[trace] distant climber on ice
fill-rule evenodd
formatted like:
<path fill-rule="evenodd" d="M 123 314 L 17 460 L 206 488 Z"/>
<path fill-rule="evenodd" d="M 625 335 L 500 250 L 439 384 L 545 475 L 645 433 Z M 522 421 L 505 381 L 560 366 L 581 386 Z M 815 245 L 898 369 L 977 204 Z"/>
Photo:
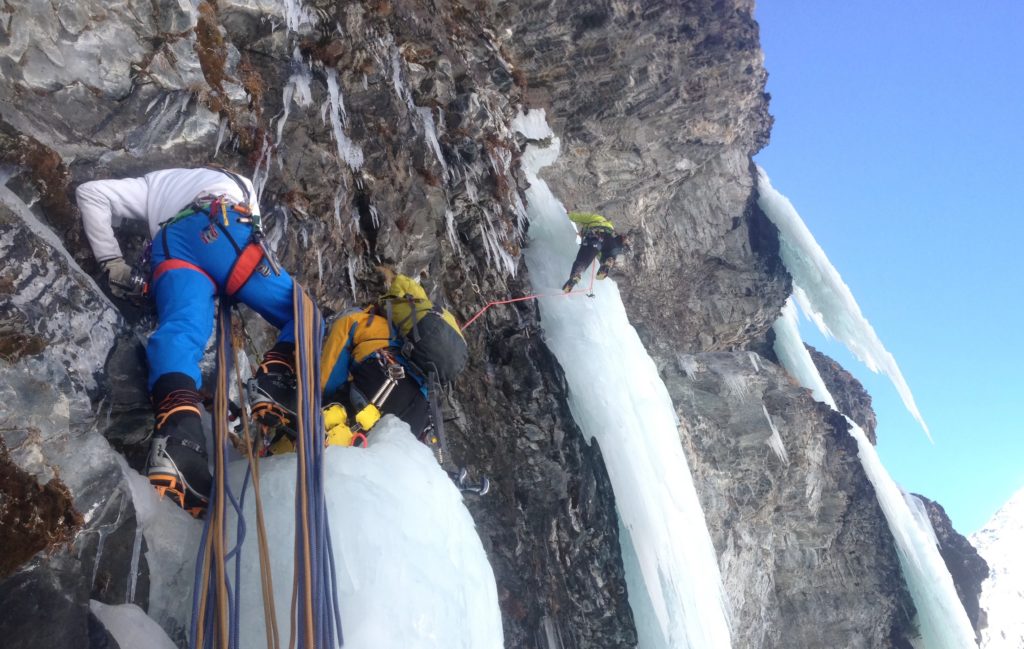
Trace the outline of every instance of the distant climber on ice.
<path fill-rule="evenodd" d="M 293 281 L 287 272 L 279 269 L 262 242 L 259 209 L 250 180 L 220 168 L 164 169 L 135 178 L 89 181 L 76 188 L 77 201 L 93 253 L 106 272 L 111 293 L 117 298 L 129 297 L 142 283 L 123 257 L 112 226 L 124 219 L 142 220 L 149 224 L 152 273 L 149 282 L 157 311 L 158 324 L 146 347 L 149 367 L 148 388 L 155 413 L 155 424 L 147 466 L 147 477 L 159 492 L 170 494 L 180 507 L 199 517 L 207 506 L 212 479 L 207 466 L 207 449 L 200 417 L 201 358 L 213 328 L 216 297 L 244 302 L 280 331 L 278 342 L 266 355 L 257 380 L 266 381 L 267 372 L 291 372 L 294 365 Z"/>
<path fill-rule="evenodd" d="M 580 212 L 568 212 L 569 219 L 581 226 L 581 242 L 579 250 L 570 271 L 570 276 L 561 289 L 568 294 L 581 279 L 583 273 L 597 257 L 599 261 L 599 267 L 596 275 L 597 279 L 604 279 L 615 265 L 617 259 L 628 247 L 628 234 L 616 234 L 614 225 L 610 220 L 599 214 Z"/>

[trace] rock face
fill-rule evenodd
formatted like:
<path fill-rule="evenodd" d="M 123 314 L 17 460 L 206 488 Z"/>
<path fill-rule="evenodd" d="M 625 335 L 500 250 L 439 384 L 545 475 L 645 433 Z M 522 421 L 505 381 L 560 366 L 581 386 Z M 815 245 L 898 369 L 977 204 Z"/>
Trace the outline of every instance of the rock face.
<path fill-rule="evenodd" d="M 678 409 L 687 456 L 695 459 L 693 470 L 713 537 L 734 616 L 733 644 L 737 647 L 883 647 L 907 624 L 907 595 L 885 519 L 880 516 L 872 487 L 861 470 L 855 441 L 848 433 L 846 420 L 829 408 L 814 401 L 806 390 L 795 386 L 780 368 L 752 352 L 716 352 L 681 356 L 661 370 Z M 873 593 L 872 605 L 865 605 L 865 592 Z"/>
<path fill-rule="evenodd" d="M 840 411 L 847 415 L 864 430 L 872 444 L 877 444 L 875 430 L 877 423 L 876 417 L 871 405 L 871 397 L 866 391 L 861 383 L 835 361 L 811 346 L 807 345 L 811 357 L 829 392 L 833 396 Z"/>
<path fill-rule="evenodd" d="M 27 489 L 59 476 L 82 523 L 69 548 L 38 554 L 0 583 L 2 634 L 9 646 L 80 647 L 85 637 L 105 638 L 89 615 L 88 600 L 145 606 L 178 642 L 184 641 L 182 613 L 162 605 L 145 575 L 153 539 L 144 542 L 120 454 L 141 469 L 149 426 L 140 341 L 152 325 L 151 313 L 107 300 L 86 272 L 96 272 L 70 197 L 75 184 L 95 178 L 138 175 L 162 167 L 221 163 L 254 177 L 280 258 L 329 312 L 369 301 L 383 289 L 373 265 L 383 262 L 423 279 L 435 299 L 467 322 L 491 301 L 532 292 L 520 254 L 528 227 L 522 200 L 521 146 L 508 124 L 523 109 L 543 108 L 563 142 L 563 156 L 544 175 L 567 206 L 603 212 L 636 235 L 626 271 L 616 276 L 637 329 L 667 382 L 682 424 L 681 434 L 725 576 L 737 647 L 899 646 L 911 611 L 888 530 L 841 423 L 792 384 L 772 361 L 769 330 L 790 290 L 774 228 L 756 206 L 751 157 L 767 140 L 770 123 L 758 35 L 750 0 L 592 2 L 376 0 L 372 2 L 230 0 L 39 4 L 9 0 L 0 34 L 0 241 L 0 392 L 6 405 L 0 432 Z M 626 597 L 614 501 L 601 454 L 620 451 L 587 445 L 569 414 L 561 369 L 545 345 L 535 304 L 525 301 L 490 309 L 466 331 L 472 361 L 443 403 L 452 459 L 492 478 L 493 494 L 470 505 L 496 573 L 508 647 L 632 647 L 637 637 Z M 271 334 L 253 315 L 245 326 L 256 348 L 266 349 Z M 139 233 L 123 230 L 120 236 L 130 257 L 142 245 Z M 45 618 L 55 637 L 33 636 Z"/>

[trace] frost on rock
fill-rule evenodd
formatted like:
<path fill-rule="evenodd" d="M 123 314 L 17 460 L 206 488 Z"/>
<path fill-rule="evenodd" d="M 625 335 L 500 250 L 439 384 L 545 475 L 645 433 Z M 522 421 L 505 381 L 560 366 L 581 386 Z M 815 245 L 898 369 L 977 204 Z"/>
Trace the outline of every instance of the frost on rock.
<path fill-rule="evenodd" d="M 688 354 L 677 354 L 677 363 L 680 370 L 686 375 L 689 380 L 693 381 L 699 368 L 697 359 L 694 355 Z"/>
<path fill-rule="evenodd" d="M 723 649 L 730 646 L 730 633 L 723 586 L 714 549 L 678 434 L 678 421 L 667 390 L 634 329 L 630 325 L 615 282 L 609 279 L 595 283 L 595 299 L 564 297 L 560 290 L 575 256 L 575 231 L 564 209 L 536 173 L 557 156 L 558 140 L 554 137 L 546 148 L 528 146 L 522 160 L 531 186 L 527 193 L 531 242 L 525 253 L 535 293 L 557 295 L 557 299 L 539 299 L 545 340 L 565 372 L 573 415 L 583 434 L 597 441 L 602 449 L 616 449 L 603 454 L 622 527 L 620 540 L 631 606 L 643 647 Z M 515 122 L 530 133 L 539 130 L 536 114 L 530 113 Z"/>
<path fill-rule="evenodd" d="M 336 568 L 345 649 L 494 649 L 504 646 L 495 579 L 472 520 L 459 493 L 427 447 L 415 440 L 406 424 L 388 415 L 375 426 L 368 448 L 329 447 L 326 452 L 324 481 Z M 296 478 L 295 455 L 274 456 L 261 462 L 261 487 L 270 545 L 277 616 L 283 638 L 289 638 L 288 610 L 291 602 Z M 252 493 L 244 503 L 248 531 L 242 558 L 241 645 L 246 648 L 264 646 L 265 635 Z M 230 470 L 238 494 L 244 466 L 235 463 Z"/>
<path fill-rule="evenodd" d="M 779 230 L 780 256 L 793 278 L 796 298 L 802 309 L 818 326 L 824 335 L 836 337 L 873 372 L 880 372 L 889 377 L 908 410 L 931 438 L 928 428 L 917 407 L 912 394 L 892 354 L 887 351 L 871 325 L 864 316 L 851 292 L 812 235 L 789 200 L 772 187 L 765 171 L 758 166 L 758 205 Z"/>
<path fill-rule="evenodd" d="M 762 403 L 762 408 L 767 422 L 771 431 L 771 435 L 768 439 L 767 443 L 769 447 L 784 464 L 788 464 L 789 460 L 787 452 L 785 448 L 784 443 L 778 430 L 771 418 L 766 406 Z"/>

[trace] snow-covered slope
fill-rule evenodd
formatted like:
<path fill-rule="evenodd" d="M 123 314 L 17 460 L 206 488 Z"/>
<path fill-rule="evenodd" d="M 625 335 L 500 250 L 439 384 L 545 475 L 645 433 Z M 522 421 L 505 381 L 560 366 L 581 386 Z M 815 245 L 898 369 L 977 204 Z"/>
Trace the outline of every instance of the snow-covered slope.
<path fill-rule="evenodd" d="M 376 426 L 367 449 L 332 447 L 327 449 L 324 480 L 338 580 L 338 591 L 346 649 L 403 649 L 408 648 L 493 649 L 504 645 L 494 575 L 461 495 L 427 448 L 411 435 L 407 425 L 389 415 Z M 283 639 L 288 637 L 288 614 L 292 588 L 295 480 L 295 455 L 289 454 L 261 461 L 261 487 L 272 559 L 276 609 Z M 247 498 L 245 513 L 250 528 L 242 559 L 242 647 L 260 647 L 265 641 L 253 498 Z M 245 468 L 234 465 L 231 474 L 240 479 Z"/>
<path fill-rule="evenodd" d="M 1024 488 L 1022 488 L 997 512 L 981 530 L 971 535 L 970 540 L 990 566 L 989 578 L 984 582 L 981 599 L 981 608 L 987 612 L 988 627 L 982 631 L 982 649 L 1019 649 L 1024 646 L 1024 553 Z"/>

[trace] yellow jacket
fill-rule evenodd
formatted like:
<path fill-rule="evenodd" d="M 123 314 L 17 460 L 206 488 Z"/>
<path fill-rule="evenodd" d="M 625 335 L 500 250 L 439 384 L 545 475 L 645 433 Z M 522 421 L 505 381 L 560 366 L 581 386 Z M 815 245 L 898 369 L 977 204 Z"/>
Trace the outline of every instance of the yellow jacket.
<path fill-rule="evenodd" d="M 599 214 L 582 212 L 569 212 L 568 216 L 570 220 L 582 226 L 583 234 L 589 230 L 598 229 L 607 229 L 614 232 L 614 224 L 607 218 Z"/>
<path fill-rule="evenodd" d="M 348 380 L 351 366 L 360 362 L 373 353 L 389 345 L 390 331 L 386 316 L 373 313 L 373 306 L 363 310 L 353 309 L 345 313 L 332 324 L 322 348 L 320 380 L 323 394 L 331 395 Z"/>

